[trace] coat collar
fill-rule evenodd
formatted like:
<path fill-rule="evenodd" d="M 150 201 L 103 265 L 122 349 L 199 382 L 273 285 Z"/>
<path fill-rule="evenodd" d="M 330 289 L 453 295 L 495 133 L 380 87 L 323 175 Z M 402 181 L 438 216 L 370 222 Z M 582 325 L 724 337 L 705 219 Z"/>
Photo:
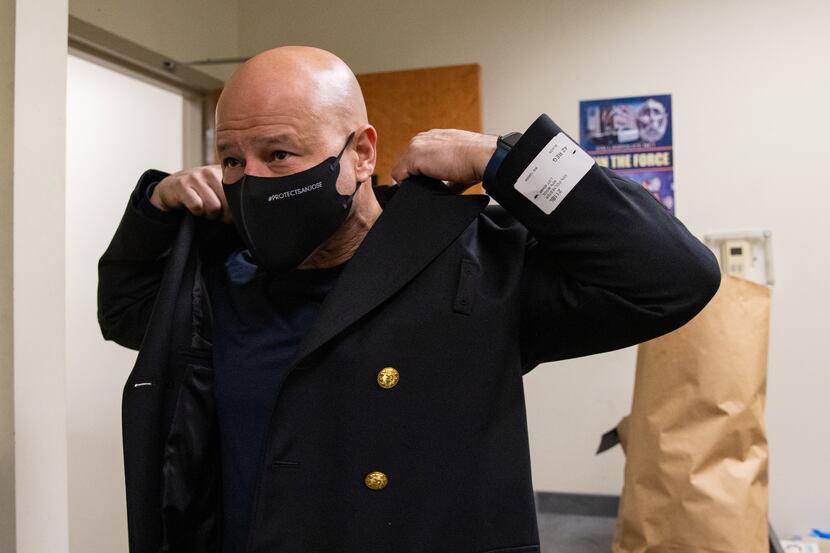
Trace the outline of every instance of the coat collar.
<path fill-rule="evenodd" d="M 490 201 L 486 195 L 455 195 L 440 181 L 419 176 L 406 180 L 386 203 L 383 211 L 342 273 L 321 307 L 314 324 L 299 345 L 290 367 L 300 366 L 305 358 L 389 298 L 409 282 L 466 229 Z"/>

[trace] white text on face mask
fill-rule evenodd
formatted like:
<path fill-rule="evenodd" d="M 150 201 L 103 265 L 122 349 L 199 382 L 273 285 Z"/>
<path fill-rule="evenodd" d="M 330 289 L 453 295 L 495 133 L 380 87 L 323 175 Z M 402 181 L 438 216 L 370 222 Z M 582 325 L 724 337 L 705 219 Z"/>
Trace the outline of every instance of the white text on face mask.
<path fill-rule="evenodd" d="M 322 187 L 322 180 L 315 183 L 304 187 L 286 191 L 275 194 L 268 197 L 267 201 L 269 202 L 295 196 L 318 189 Z"/>

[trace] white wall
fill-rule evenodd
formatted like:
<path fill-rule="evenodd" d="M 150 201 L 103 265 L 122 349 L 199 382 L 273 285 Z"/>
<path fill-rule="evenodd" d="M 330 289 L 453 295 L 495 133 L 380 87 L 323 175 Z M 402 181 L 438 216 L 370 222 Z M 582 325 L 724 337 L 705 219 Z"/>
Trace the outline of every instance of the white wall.
<path fill-rule="evenodd" d="M 69 0 L 69 14 L 157 52 L 181 61 L 190 61 L 211 58 L 237 57 L 238 21 L 236 0 L 140 0 Z M 222 79 L 227 76 L 233 66 L 201 66 L 196 68 Z"/>
<path fill-rule="evenodd" d="M 65 106 L 67 26 L 67 0 L 17 0 L 15 13 L 13 226 L 14 342 L 15 508 L 17 553 L 68 553 L 67 453 L 65 368 L 66 358 L 64 262 L 65 205 Z"/>
<path fill-rule="evenodd" d="M 578 132 L 578 100 L 664 92 L 673 94 L 678 214 L 695 234 L 746 228 L 767 228 L 773 231 L 776 279 L 770 355 L 768 421 L 771 449 L 771 521 L 784 535 L 827 525 L 830 520 L 830 443 L 824 438 L 830 415 L 830 351 L 826 346 L 825 314 L 830 308 L 830 291 L 825 284 L 830 266 L 826 236 L 830 233 L 828 177 L 821 167 L 828 145 L 830 82 L 830 2 L 810 0 L 785 3 L 769 1 L 561 1 L 429 0 L 381 3 L 367 0 L 334 3 L 317 0 L 239 0 L 239 51 L 251 53 L 282 44 L 307 43 L 337 52 L 359 72 L 478 62 L 482 65 L 484 129 L 492 133 L 523 129 L 543 110 L 574 134 Z M 629 410 L 635 352 L 629 350 L 537 368 L 526 380 L 535 483 L 540 490 L 618 493 L 622 480 L 622 457 L 619 452 L 593 457 L 599 436 Z"/>
<path fill-rule="evenodd" d="M 103 340 L 96 318 L 97 261 L 106 248 L 117 226 L 138 176 L 149 167 L 173 172 L 181 166 L 183 139 L 183 96 L 70 55 L 68 64 L 67 113 L 66 249 L 67 389 L 69 464 L 70 543 L 73 553 L 109 553 L 127 550 L 126 510 L 121 435 L 121 392 L 136 356 L 135 352 Z"/>

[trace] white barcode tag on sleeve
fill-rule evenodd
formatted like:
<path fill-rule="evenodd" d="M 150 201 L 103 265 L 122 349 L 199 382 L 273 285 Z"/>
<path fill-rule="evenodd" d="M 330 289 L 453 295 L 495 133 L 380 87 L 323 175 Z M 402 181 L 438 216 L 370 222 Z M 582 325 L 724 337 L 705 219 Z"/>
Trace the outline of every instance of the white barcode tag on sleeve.
<path fill-rule="evenodd" d="M 560 131 L 537 155 L 515 183 L 515 189 L 538 207 L 546 214 L 550 214 L 593 166 L 594 160 L 564 133 Z"/>

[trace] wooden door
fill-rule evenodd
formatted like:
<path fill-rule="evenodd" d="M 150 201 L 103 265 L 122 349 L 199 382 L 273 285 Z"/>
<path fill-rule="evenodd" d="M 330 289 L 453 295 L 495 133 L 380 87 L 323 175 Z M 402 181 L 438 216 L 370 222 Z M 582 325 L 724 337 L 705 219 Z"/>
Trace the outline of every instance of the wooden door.
<path fill-rule="evenodd" d="M 378 131 L 378 158 L 376 172 L 378 184 L 392 184 L 391 169 L 411 138 L 420 132 L 435 128 L 454 128 L 481 132 L 480 79 L 480 66 L 476 64 L 462 65 L 356 75 L 366 102 L 369 121 Z M 484 193 L 478 185 L 470 189 L 467 193 Z"/>

